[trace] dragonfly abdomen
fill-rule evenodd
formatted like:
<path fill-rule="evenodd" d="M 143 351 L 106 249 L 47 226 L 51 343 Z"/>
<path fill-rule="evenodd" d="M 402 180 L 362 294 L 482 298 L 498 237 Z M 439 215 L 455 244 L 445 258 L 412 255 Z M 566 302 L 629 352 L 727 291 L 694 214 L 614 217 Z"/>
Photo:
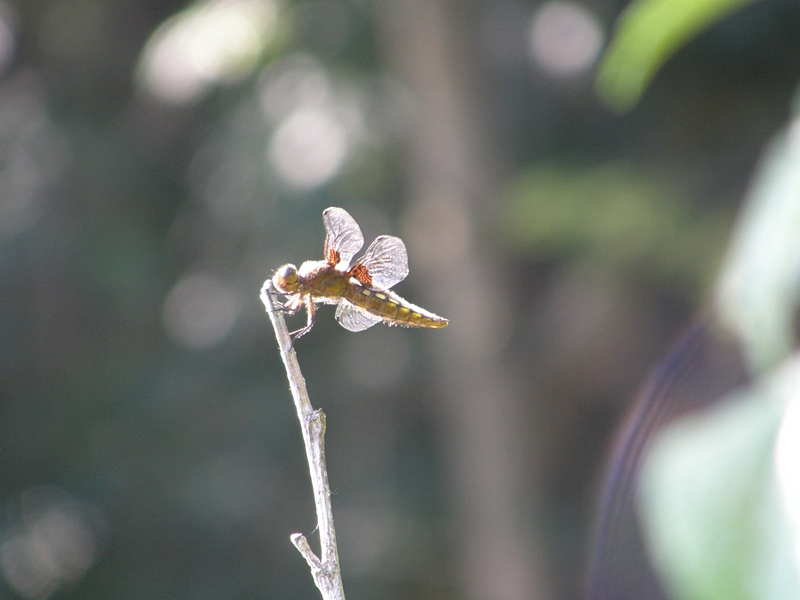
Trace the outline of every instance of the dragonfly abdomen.
<path fill-rule="evenodd" d="M 448 320 L 438 316 L 410 303 L 393 293 L 375 290 L 361 286 L 353 286 L 345 296 L 350 302 L 369 313 L 380 317 L 390 325 L 396 325 L 406 327 L 433 328 L 443 328 L 448 324 Z"/>

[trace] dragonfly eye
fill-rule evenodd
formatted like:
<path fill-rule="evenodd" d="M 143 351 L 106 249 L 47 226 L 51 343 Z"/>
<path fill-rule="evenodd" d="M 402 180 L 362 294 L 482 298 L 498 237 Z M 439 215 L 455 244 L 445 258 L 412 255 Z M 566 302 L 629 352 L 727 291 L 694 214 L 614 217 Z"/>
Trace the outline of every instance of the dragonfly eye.
<path fill-rule="evenodd" d="M 280 268 L 275 274 L 273 278 L 273 284 L 281 293 L 290 294 L 296 291 L 298 287 L 298 283 L 299 279 L 297 269 L 293 264 L 287 264 Z"/>

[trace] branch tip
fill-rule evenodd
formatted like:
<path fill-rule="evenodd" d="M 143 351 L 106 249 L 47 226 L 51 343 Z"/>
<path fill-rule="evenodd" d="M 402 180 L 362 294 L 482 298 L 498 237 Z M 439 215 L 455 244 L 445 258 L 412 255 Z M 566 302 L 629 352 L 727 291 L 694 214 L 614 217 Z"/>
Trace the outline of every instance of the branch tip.
<path fill-rule="evenodd" d="M 304 535 L 297 533 L 291 535 L 290 539 L 309 565 L 314 581 L 322 594 L 323 600 L 344 600 L 344 595 L 338 557 L 324 450 L 325 415 L 322 411 L 313 409 L 282 312 L 275 308 L 271 280 L 267 280 L 261 288 L 261 297 L 274 329 L 300 423 L 314 491 L 318 525 L 320 532 L 321 556 L 325 557 L 324 562 L 313 553 Z"/>

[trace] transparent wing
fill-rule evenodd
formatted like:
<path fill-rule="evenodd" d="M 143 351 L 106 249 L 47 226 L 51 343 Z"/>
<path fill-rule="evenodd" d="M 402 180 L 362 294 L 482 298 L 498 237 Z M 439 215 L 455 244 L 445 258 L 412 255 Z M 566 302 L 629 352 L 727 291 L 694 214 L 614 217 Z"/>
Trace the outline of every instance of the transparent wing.
<path fill-rule="evenodd" d="M 397 237 L 384 235 L 375 239 L 366 252 L 358 261 L 356 271 L 360 266 L 365 268 L 371 282 L 362 281 L 366 285 L 370 285 L 375 288 L 387 290 L 407 277 L 409 271 L 406 247 L 403 241 Z M 361 277 L 356 277 L 361 281 Z"/>
<path fill-rule="evenodd" d="M 354 219 L 343 208 L 331 207 L 323 211 L 323 220 L 326 233 L 324 248 L 324 256 L 326 261 L 335 266 L 339 265 L 341 269 L 346 270 L 355 254 L 360 250 L 364 243 L 364 239 L 360 228 Z"/>
<path fill-rule="evenodd" d="M 345 299 L 341 299 L 336 311 L 336 318 L 345 329 L 355 332 L 361 331 L 369 328 L 381 321 L 381 317 L 370 314 L 360 309 Z"/>

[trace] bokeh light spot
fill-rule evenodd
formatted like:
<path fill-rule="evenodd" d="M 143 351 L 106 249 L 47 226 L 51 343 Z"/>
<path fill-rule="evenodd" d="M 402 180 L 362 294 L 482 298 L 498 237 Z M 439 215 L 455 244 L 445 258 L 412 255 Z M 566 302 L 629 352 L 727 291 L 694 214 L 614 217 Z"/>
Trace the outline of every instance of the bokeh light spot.
<path fill-rule="evenodd" d="M 0 547 L 0 566 L 7 582 L 19 595 L 32 600 L 43 600 L 51 595 L 63 584 L 78 581 L 94 563 L 99 555 L 102 527 L 96 509 L 73 499 L 60 489 L 51 487 L 29 489 L 23 496 L 22 503 L 24 526 L 16 533 L 10 536 Z"/>
<path fill-rule="evenodd" d="M 212 347 L 224 339 L 231 330 L 240 313 L 241 305 L 238 295 L 227 285 L 212 274 L 202 272 L 187 275 L 180 279 L 167 296 L 163 310 L 163 320 L 166 331 L 174 342 L 189 349 L 204 349 Z"/>
<path fill-rule="evenodd" d="M 345 125 L 334 111 L 322 108 L 317 109 L 300 109 L 287 118 L 274 133 L 270 141 L 267 152 L 267 160 L 280 178 L 290 186 L 300 189 L 309 189 L 320 185 L 328 181 L 337 174 L 343 163 L 348 150 L 348 142 Z"/>
<path fill-rule="evenodd" d="M 535 13 L 530 30 L 530 49 L 532 57 L 539 66 L 553 75 L 568 76 L 579 74 L 589 69 L 595 61 L 604 43 L 604 35 L 602 26 L 596 17 L 584 7 L 570 2 L 554 1 L 546 4 Z"/>
<path fill-rule="evenodd" d="M 256 65 L 259 56 L 274 35 L 277 24 L 277 6 L 270 0 L 208 0 L 176 15 L 158 28 L 147 43 L 140 59 L 139 76 L 142 83 L 155 96 L 168 103 L 182 104 L 198 99 L 215 83 L 234 81 L 249 73 Z"/>
<path fill-rule="evenodd" d="M 303 54 L 299 54 L 287 57 L 277 61 L 264 70 L 259 81 L 259 91 L 262 107 L 267 118 L 274 123 L 278 123 L 299 108 L 318 108 L 323 106 L 330 97 L 330 82 L 328 74 L 316 58 Z"/>

